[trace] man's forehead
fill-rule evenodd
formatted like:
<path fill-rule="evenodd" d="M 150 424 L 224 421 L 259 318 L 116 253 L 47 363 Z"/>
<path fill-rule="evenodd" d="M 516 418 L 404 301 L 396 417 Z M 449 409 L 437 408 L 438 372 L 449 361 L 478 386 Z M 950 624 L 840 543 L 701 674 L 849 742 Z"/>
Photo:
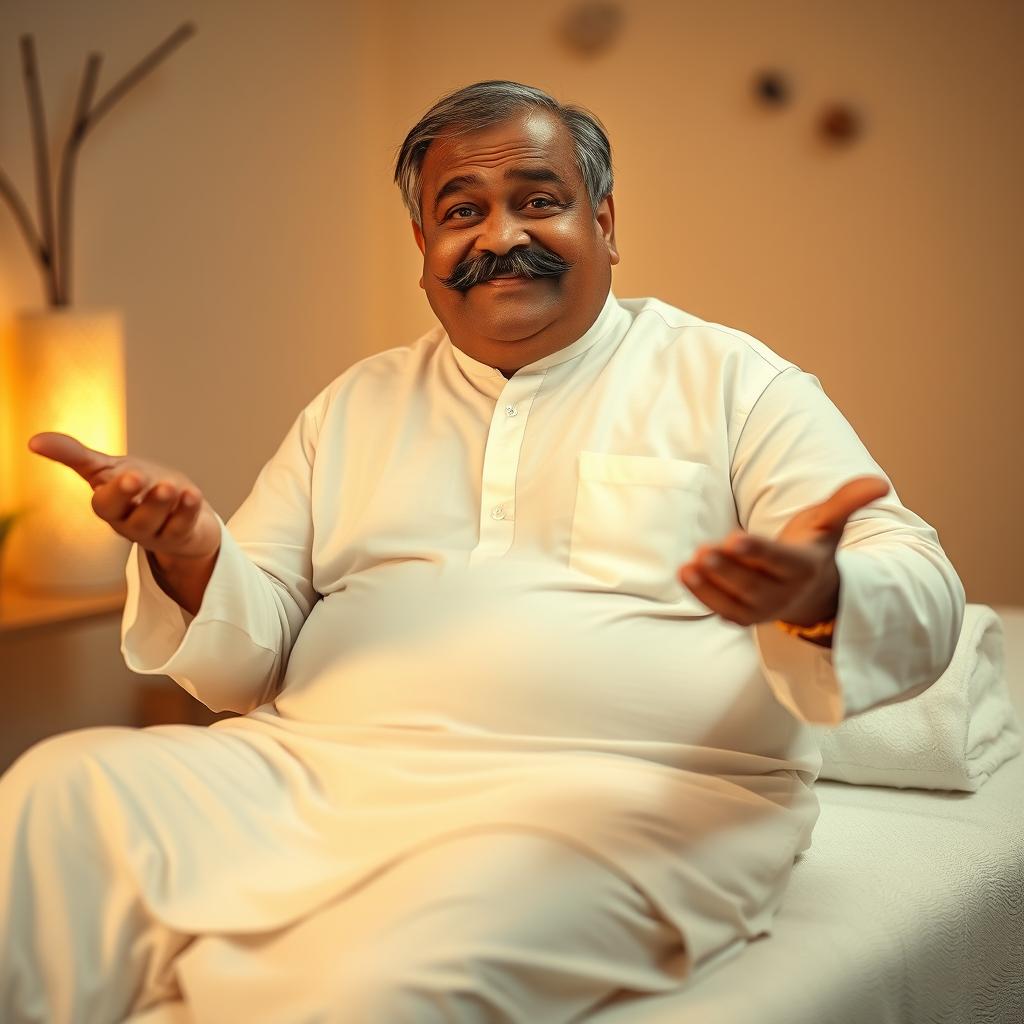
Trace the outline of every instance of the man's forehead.
<path fill-rule="evenodd" d="M 514 163 L 549 164 L 570 175 L 575 164 L 569 133 L 560 119 L 546 111 L 531 110 L 476 132 L 443 137 L 433 141 L 427 150 L 422 167 L 423 182 L 437 183 L 440 178 L 450 176 L 464 170 L 488 171 L 492 169 L 501 170 Z"/>

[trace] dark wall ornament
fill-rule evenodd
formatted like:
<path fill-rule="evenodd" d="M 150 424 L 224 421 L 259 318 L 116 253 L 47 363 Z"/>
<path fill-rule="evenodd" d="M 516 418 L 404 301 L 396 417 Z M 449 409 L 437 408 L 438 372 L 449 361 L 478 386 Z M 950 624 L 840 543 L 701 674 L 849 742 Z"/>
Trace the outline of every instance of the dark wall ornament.
<path fill-rule="evenodd" d="M 625 21 L 625 15 L 622 4 L 608 0 L 586 0 L 573 6 L 562 19 L 558 33 L 563 43 L 578 56 L 592 57 L 608 51 L 620 37 Z"/>
<path fill-rule="evenodd" d="M 822 139 L 831 146 L 848 145 L 861 136 L 864 130 L 863 117 L 847 103 L 834 102 L 824 108 L 818 119 L 818 132 Z"/>
<path fill-rule="evenodd" d="M 824 106 L 816 121 L 815 128 L 818 137 L 827 145 L 834 147 L 849 145 L 864 134 L 864 115 L 848 102 L 832 101 Z M 763 68 L 755 73 L 752 80 L 752 91 L 757 103 L 765 107 L 780 109 L 791 105 L 793 89 L 788 75 L 776 68 Z"/>
<path fill-rule="evenodd" d="M 755 96 L 759 102 L 767 106 L 781 107 L 789 104 L 791 97 L 791 86 L 787 77 L 782 72 L 775 70 L 762 70 L 755 75 L 753 86 Z"/>

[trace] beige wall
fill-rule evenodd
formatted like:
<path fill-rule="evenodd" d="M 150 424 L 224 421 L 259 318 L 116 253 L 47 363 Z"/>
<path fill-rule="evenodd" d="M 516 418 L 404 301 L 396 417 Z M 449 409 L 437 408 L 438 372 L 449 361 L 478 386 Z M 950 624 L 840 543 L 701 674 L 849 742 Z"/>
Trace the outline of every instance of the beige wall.
<path fill-rule="evenodd" d="M 448 0 L 442 20 L 432 6 L 403 1 L 401 60 L 383 58 L 378 65 L 382 136 L 372 147 L 373 177 L 385 182 L 390 151 L 434 96 L 477 78 L 511 76 L 592 108 L 610 129 L 616 168 L 617 233 L 622 259 L 612 286 L 620 296 L 654 295 L 702 317 L 747 331 L 816 376 L 891 479 L 901 500 L 935 527 L 973 602 L 1024 604 L 1024 485 L 1021 470 L 1024 292 L 1019 285 L 1024 252 L 1024 144 L 1017 129 L 1024 88 L 1018 41 L 1024 37 L 1024 4 L 927 1 L 627 2 L 628 23 L 617 49 L 589 62 L 566 57 L 551 29 L 568 5 L 526 0 L 515 5 L 521 32 L 505 28 L 485 35 L 452 29 L 473 24 L 478 5 L 470 0 Z M 410 337 L 431 324 L 430 311 L 417 289 L 418 261 L 398 199 L 383 189 L 378 197 L 382 274 L 373 282 L 374 310 L 387 317 L 381 343 Z M 868 130 L 860 142 L 841 152 L 820 144 L 814 130 L 815 116 L 831 100 L 845 100 L 864 110 Z M 782 110 L 765 110 L 750 99 L 750 76 L 766 63 L 783 67 L 795 82 L 794 103 Z"/>
<path fill-rule="evenodd" d="M 76 187 L 75 302 L 124 310 L 127 336 L 129 448 L 188 471 L 225 518 L 233 512 L 301 406 L 333 377 L 363 355 L 411 340 L 434 321 L 417 283 L 419 260 L 390 171 L 394 150 L 415 118 L 441 92 L 480 78 L 516 77 L 588 106 L 606 122 L 615 150 L 620 265 L 613 286 L 621 296 L 655 295 L 705 318 L 747 331 L 815 375 L 890 476 L 902 501 L 936 527 L 974 602 L 1024 605 L 1020 391 L 1024 368 L 1021 341 L 1022 142 L 1016 129 L 1024 84 L 1016 49 L 1024 27 L 1024 7 L 1015 3 L 930 1 L 628 2 L 625 33 L 613 52 L 587 61 L 569 56 L 556 37 L 556 23 L 570 4 L 522 0 L 491 22 L 478 1 L 353 3 L 226 0 L 174 2 L 7 0 L 0 6 L 0 163 L 35 206 L 17 37 L 35 33 L 56 157 L 87 51 L 104 53 L 101 92 L 186 18 L 200 31 L 114 108 L 85 142 Z M 17 309 L 41 305 L 43 292 L 11 217 L 0 209 L 0 336 Z M 866 137 L 843 152 L 819 144 L 812 125 L 824 102 L 850 100 L 867 114 Z M 792 106 L 768 112 L 750 98 L 751 75 L 767 63 L 789 71 L 796 89 Z M 9 474 L 0 460 L 0 503 L 10 499 Z"/>

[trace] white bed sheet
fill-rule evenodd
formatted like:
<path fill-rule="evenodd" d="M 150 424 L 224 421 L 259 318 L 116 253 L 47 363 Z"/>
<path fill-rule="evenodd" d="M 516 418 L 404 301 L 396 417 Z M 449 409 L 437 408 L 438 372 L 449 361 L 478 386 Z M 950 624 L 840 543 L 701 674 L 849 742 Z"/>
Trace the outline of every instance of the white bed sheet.
<path fill-rule="evenodd" d="M 680 992 L 663 996 L 617 997 L 586 1018 L 588 1024 L 878 1024 L 1020 1024 L 1024 1019 L 1024 755 L 1006 762 L 977 793 L 889 789 L 820 781 L 817 786 L 822 809 L 811 847 L 797 863 L 772 935 L 726 953 L 702 968 Z M 1008 681 L 1018 715 L 1024 721 L 1024 608 L 996 607 L 1005 629 Z"/>

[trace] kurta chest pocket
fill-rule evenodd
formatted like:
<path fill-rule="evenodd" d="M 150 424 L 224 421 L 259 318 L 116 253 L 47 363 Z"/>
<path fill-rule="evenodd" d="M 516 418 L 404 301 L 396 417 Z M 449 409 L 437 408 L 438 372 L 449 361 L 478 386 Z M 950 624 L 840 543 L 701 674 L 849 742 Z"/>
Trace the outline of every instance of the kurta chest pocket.
<path fill-rule="evenodd" d="M 705 463 L 657 457 L 583 451 L 579 453 L 577 493 L 571 530 L 569 566 L 617 591 L 668 602 L 684 604 L 700 612 L 711 613 L 677 578 L 678 567 L 688 559 L 700 541 L 698 519 L 709 469 Z"/>

